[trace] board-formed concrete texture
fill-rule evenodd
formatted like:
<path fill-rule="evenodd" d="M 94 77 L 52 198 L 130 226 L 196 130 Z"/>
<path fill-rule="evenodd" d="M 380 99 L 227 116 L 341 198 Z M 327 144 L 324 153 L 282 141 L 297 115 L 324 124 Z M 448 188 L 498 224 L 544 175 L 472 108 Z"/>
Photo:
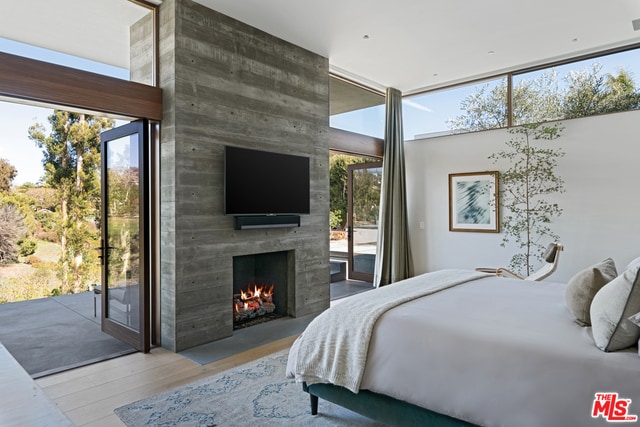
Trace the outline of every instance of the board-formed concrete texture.
<path fill-rule="evenodd" d="M 322 57 L 188 0 L 164 0 L 160 7 L 160 61 L 159 80 L 163 93 L 164 116 L 161 125 L 160 175 L 161 185 L 160 213 L 162 346 L 177 351 L 232 336 L 232 258 L 237 255 L 290 251 L 292 260 L 289 267 L 294 284 L 288 283 L 289 314 L 297 318 L 329 308 L 329 143 L 329 79 L 328 60 Z M 310 157 L 311 214 L 301 216 L 301 227 L 249 230 L 234 230 L 233 218 L 223 213 L 223 152 L 227 145 Z"/>

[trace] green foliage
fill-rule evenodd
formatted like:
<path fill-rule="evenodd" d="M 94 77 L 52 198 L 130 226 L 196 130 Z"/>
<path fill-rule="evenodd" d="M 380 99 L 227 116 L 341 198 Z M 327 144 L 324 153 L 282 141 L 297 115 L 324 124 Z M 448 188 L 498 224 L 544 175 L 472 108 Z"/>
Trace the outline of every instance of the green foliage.
<path fill-rule="evenodd" d="M 567 118 L 584 117 L 597 114 L 631 110 L 640 108 L 640 94 L 630 73 L 623 69 L 618 70 L 617 75 L 602 73 L 602 64 L 595 63 L 588 68 L 570 73 L 559 82 L 555 69 L 549 69 L 532 79 L 521 79 L 512 89 L 512 122 L 516 125 L 545 122 Z M 476 131 L 506 127 L 508 123 L 507 96 L 507 78 L 490 90 L 490 84 L 478 85 L 473 93 L 462 101 L 461 108 L 464 113 L 448 121 L 450 128 L 458 132 Z"/>
<path fill-rule="evenodd" d="M 17 175 L 17 171 L 6 159 L 0 158 L 0 192 L 9 192 L 11 189 L 13 181 Z"/>
<path fill-rule="evenodd" d="M 515 242 L 521 251 L 512 257 L 509 267 L 528 276 L 532 271 L 534 259 L 541 260 L 541 256 L 549 241 L 559 241 L 559 236 L 552 231 L 550 225 L 555 217 L 561 215 L 562 211 L 558 204 L 548 201 L 550 195 L 564 192 L 564 182 L 555 172 L 557 162 L 564 154 L 561 148 L 549 146 L 549 142 L 559 138 L 563 129 L 558 123 L 548 126 L 537 124 L 525 125 L 508 130 L 512 136 L 506 144 L 507 148 L 488 157 L 495 163 L 506 161 L 511 166 L 500 174 L 500 205 L 504 208 L 501 226 L 504 233 L 502 246 L 511 241 Z"/>
<path fill-rule="evenodd" d="M 361 157 L 351 156 L 343 154 L 330 153 L 330 168 L 329 172 L 330 188 L 330 211 L 335 213 L 335 217 L 340 219 L 340 224 L 331 223 L 331 228 L 340 228 L 344 227 L 347 219 L 348 195 L 347 180 L 348 182 L 348 165 L 376 161 L 371 159 Z M 379 200 L 379 191 L 376 196 Z"/>
<path fill-rule="evenodd" d="M 37 248 L 37 240 L 32 238 L 24 238 L 17 241 L 18 247 L 18 252 L 20 256 L 25 257 L 34 254 Z"/>
<path fill-rule="evenodd" d="M 507 124 L 507 87 L 506 78 L 499 84 L 489 91 L 490 85 L 477 86 L 475 91 L 462 101 L 460 109 L 466 113 L 459 116 L 454 119 L 448 120 L 450 128 L 455 131 L 475 131 L 505 127 Z"/>
<path fill-rule="evenodd" d="M 29 127 L 29 136 L 43 151 L 43 164 L 45 169 L 44 182 L 55 191 L 57 200 L 55 210 L 59 215 L 58 232 L 59 230 L 61 254 L 59 264 L 59 275 L 62 280 L 61 292 L 78 292 L 87 287 L 83 284 L 86 280 L 93 279 L 91 271 L 95 270 L 96 255 L 92 248 L 97 246 L 96 242 L 99 238 L 98 227 L 100 199 L 100 133 L 114 126 L 114 120 L 55 109 L 48 119 L 51 126 L 51 133 L 46 136 L 44 126 L 37 123 Z"/>
<path fill-rule="evenodd" d="M 36 235 L 39 239 L 59 244 L 60 240 L 59 232 L 58 232 L 60 220 L 58 213 L 43 209 L 35 212 L 34 217 L 36 221 Z"/>
<path fill-rule="evenodd" d="M 7 203 L 5 204 L 0 204 L 0 264 L 5 264 L 15 262 L 18 256 L 18 242 L 26 232 L 27 228 L 24 224 L 24 216 L 18 207 L 13 204 Z"/>
<path fill-rule="evenodd" d="M 378 220 L 382 174 L 366 169 L 361 169 L 354 172 L 353 195 L 353 217 L 354 226 L 359 225 L 366 225 L 377 224 Z"/>
<path fill-rule="evenodd" d="M 342 213 L 339 211 L 332 211 L 334 210 L 330 211 L 330 228 L 333 229 L 337 229 L 341 227 L 344 223 L 342 217 Z"/>
<path fill-rule="evenodd" d="M 565 98 L 564 107 L 565 118 L 570 118 L 637 109 L 640 105 L 640 95 L 636 89 L 631 75 L 622 68 L 616 76 L 609 74 L 604 75 L 600 74 L 602 66 L 594 63 L 593 68 L 573 73 Z"/>
<path fill-rule="evenodd" d="M 25 184 L 17 188 L 14 192 L 14 194 L 19 195 L 25 199 L 33 211 L 36 212 L 43 210 L 54 211 L 59 204 L 59 200 L 56 193 L 56 190 L 50 187 L 42 185 L 38 186 L 30 185 Z"/>
<path fill-rule="evenodd" d="M 0 204 L 5 205 L 12 205 L 19 211 L 23 218 L 23 222 L 26 227 L 25 233 L 31 234 L 35 228 L 35 224 L 34 213 L 30 205 L 30 199 L 14 191 L 0 195 Z"/>
<path fill-rule="evenodd" d="M 27 274 L 23 274 L 16 277 L 7 278 L 3 278 L 0 287 L 0 304 L 5 303 L 22 301 L 47 297 L 52 296 L 57 282 L 52 270 L 39 269 Z"/>

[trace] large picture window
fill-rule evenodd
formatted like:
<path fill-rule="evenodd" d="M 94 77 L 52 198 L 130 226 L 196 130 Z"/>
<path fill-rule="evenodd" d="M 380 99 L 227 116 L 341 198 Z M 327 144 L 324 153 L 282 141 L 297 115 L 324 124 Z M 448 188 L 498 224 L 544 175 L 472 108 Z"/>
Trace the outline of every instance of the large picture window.
<path fill-rule="evenodd" d="M 640 95 L 638 82 L 634 78 L 640 70 L 640 61 L 638 49 L 606 55 L 530 72 L 513 75 L 513 124 L 518 125 L 536 122 L 575 118 L 608 113 L 632 110 L 640 108 Z"/>
<path fill-rule="evenodd" d="M 510 126 L 583 117 L 639 109 L 640 103 L 640 60 L 640 48 L 634 48 L 595 56 L 570 62 L 557 63 L 503 75 L 491 80 L 466 84 L 406 97 L 404 101 L 404 133 L 407 140 L 492 129 Z"/>

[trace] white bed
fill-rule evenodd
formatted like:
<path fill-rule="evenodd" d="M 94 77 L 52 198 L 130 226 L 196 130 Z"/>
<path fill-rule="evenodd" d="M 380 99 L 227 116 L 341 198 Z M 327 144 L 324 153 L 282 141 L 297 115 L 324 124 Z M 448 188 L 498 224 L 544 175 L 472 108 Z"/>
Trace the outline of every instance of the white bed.
<path fill-rule="evenodd" d="M 640 361 L 637 346 L 614 352 L 604 352 L 595 346 L 590 327 L 579 326 L 565 304 L 565 283 L 533 282 L 464 273 L 456 270 L 426 274 L 408 280 L 414 288 L 440 281 L 443 274 L 460 274 L 462 283 L 408 301 L 387 310 L 374 321 L 363 367 L 354 384 L 352 378 L 342 382 L 325 367 L 308 370 L 308 360 L 319 357 L 329 367 L 339 361 L 354 362 L 345 354 L 351 351 L 350 339 L 358 342 L 367 332 L 353 327 L 355 321 L 349 317 L 357 314 L 363 305 L 369 313 L 372 295 L 386 288 L 360 294 L 336 305 L 318 317 L 291 347 L 287 375 L 308 383 L 335 383 L 353 390 L 367 390 L 481 426 L 587 426 L 608 425 L 604 417 L 591 417 L 595 393 L 616 392 L 621 398 L 630 399 L 629 414 L 640 415 Z M 346 330 L 354 330 L 355 336 L 345 338 Z M 387 288 L 406 285 L 401 281 Z M 323 332 L 314 336 L 313 328 Z M 397 288 L 392 293 L 403 293 Z"/>

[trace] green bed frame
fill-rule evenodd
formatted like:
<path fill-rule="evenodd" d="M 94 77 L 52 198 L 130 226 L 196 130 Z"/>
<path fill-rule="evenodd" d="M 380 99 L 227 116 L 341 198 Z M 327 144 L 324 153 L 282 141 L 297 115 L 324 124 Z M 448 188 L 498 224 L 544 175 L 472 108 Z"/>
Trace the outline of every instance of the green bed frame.
<path fill-rule="evenodd" d="M 321 398 L 375 420 L 391 425 L 406 427 L 414 426 L 419 427 L 477 427 L 476 425 L 402 401 L 380 394 L 366 390 L 362 390 L 355 394 L 345 388 L 328 384 L 318 384 L 308 385 L 303 382 L 303 390 L 310 394 L 312 416 L 318 414 L 318 399 Z"/>

